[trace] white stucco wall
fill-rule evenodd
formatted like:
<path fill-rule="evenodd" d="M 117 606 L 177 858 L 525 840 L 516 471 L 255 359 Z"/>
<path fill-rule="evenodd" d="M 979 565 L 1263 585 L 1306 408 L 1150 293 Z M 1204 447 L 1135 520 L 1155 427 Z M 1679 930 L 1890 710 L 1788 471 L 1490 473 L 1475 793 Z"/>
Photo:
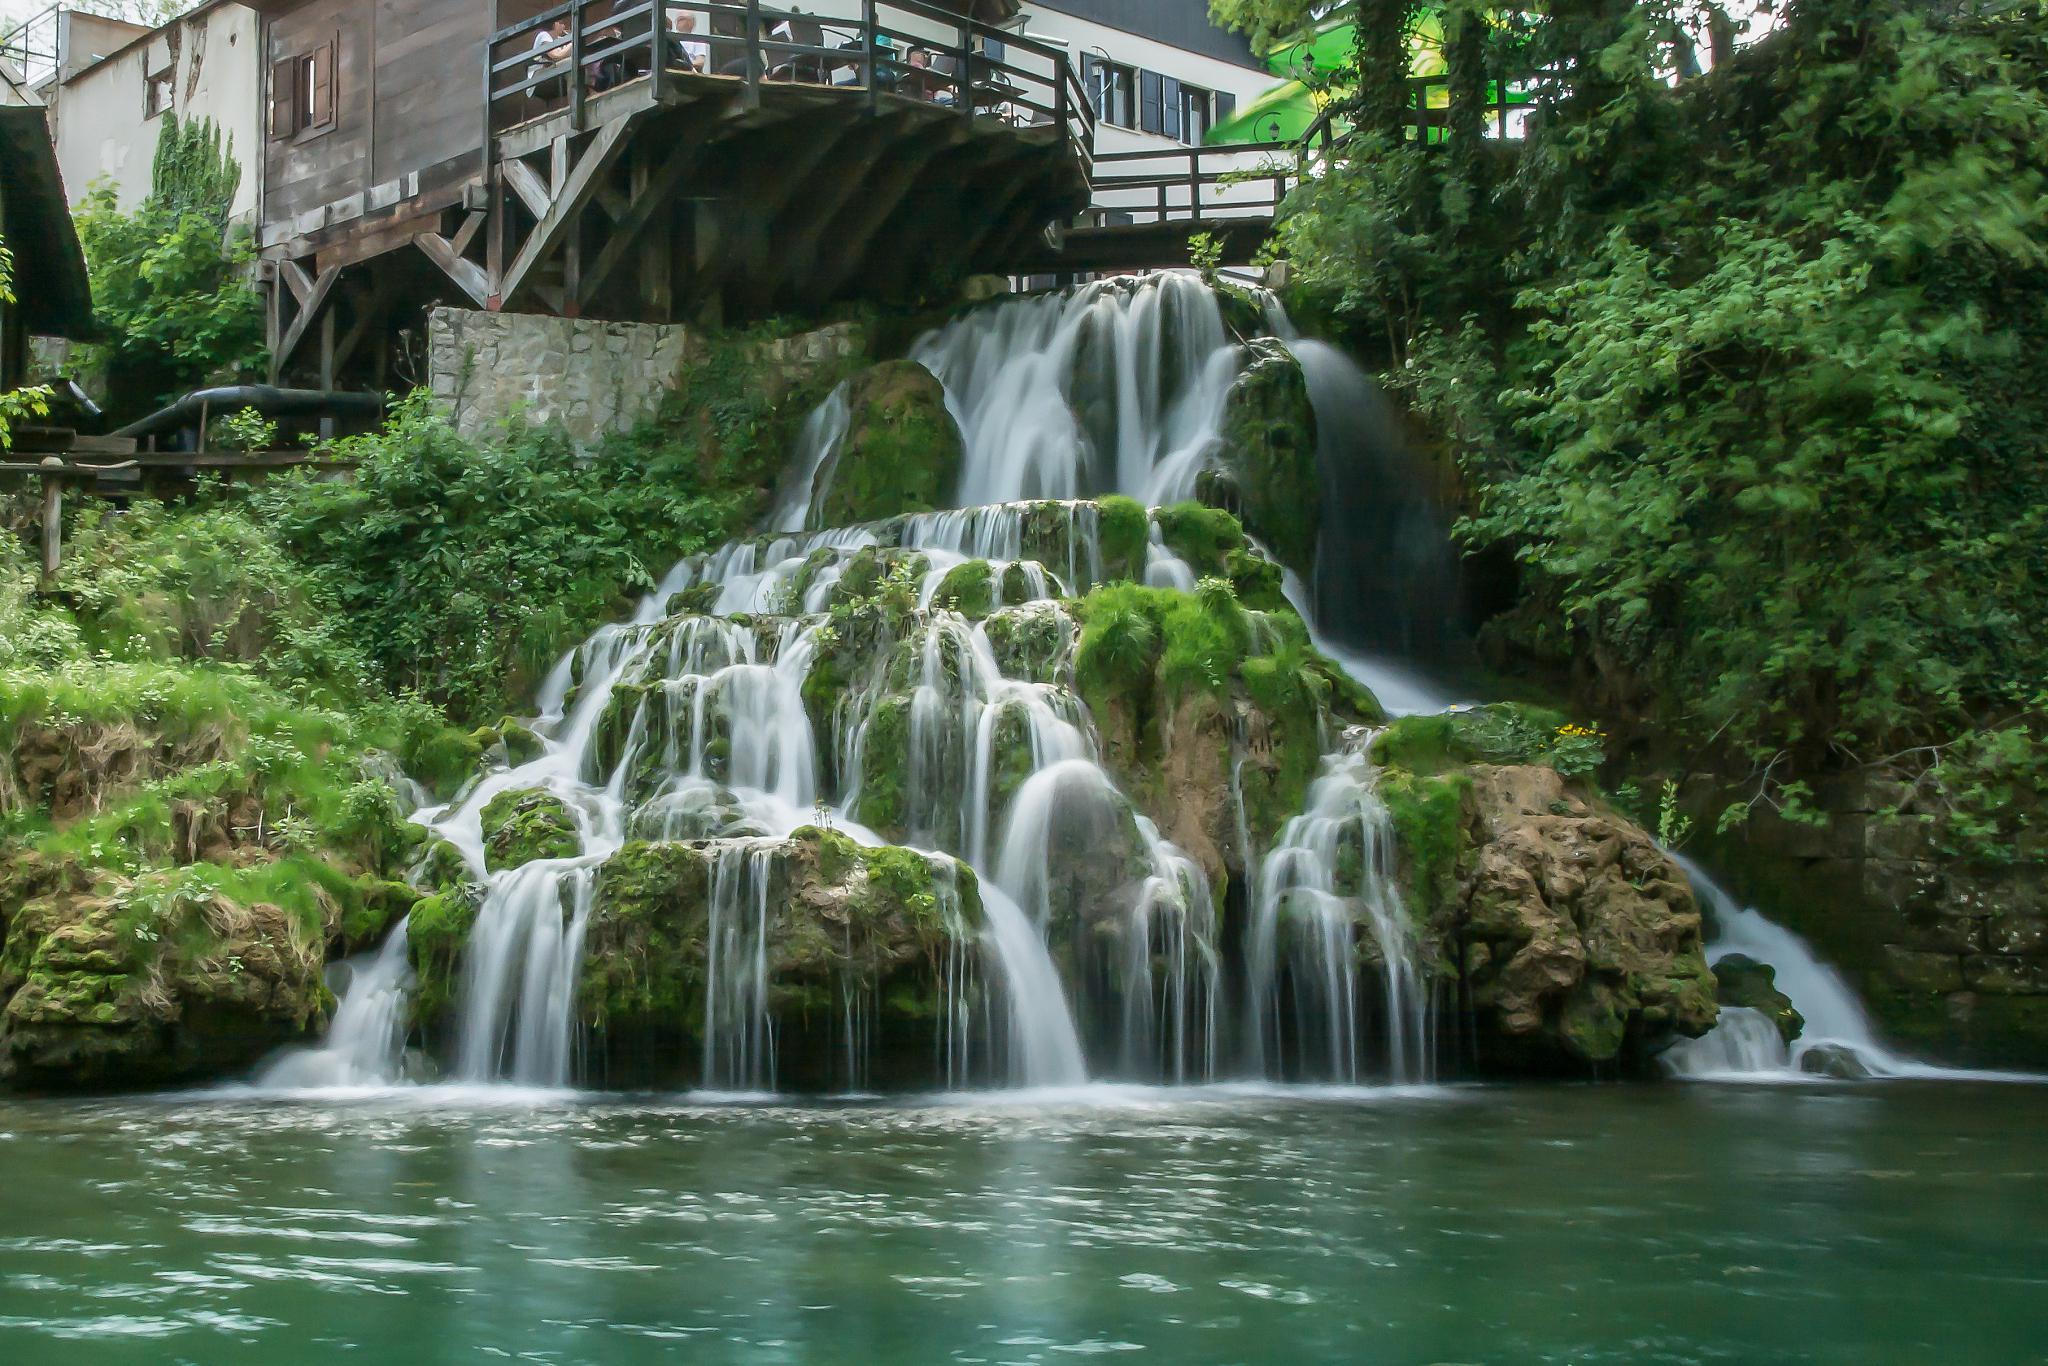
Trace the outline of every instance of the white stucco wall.
<path fill-rule="evenodd" d="M 1275 84 L 1275 78 L 1266 72 L 1230 63 L 1028 2 L 1019 11 L 1029 17 L 1022 31 L 1028 37 L 1064 47 L 1078 74 L 1084 53 L 1106 54 L 1113 62 L 1170 76 L 1186 84 L 1235 95 L 1240 110 Z M 1108 152 L 1170 148 L 1180 145 L 1170 138 L 1102 124 L 1098 130 L 1097 151 Z"/>
<path fill-rule="evenodd" d="M 204 10 L 137 41 L 79 72 L 54 90 L 52 105 L 57 151 L 68 197 L 76 205 L 98 181 L 111 181 L 123 209 L 135 208 L 147 193 L 162 118 L 145 117 L 146 71 L 162 68 L 176 30 L 176 77 L 171 108 L 181 120 L 212 119 L 220 128 L 244 170 L 231 212 L 238 220 L 254 219 L 260 190 L 262 45 L 260 15 L 242 5 L 230 4 Z"/>

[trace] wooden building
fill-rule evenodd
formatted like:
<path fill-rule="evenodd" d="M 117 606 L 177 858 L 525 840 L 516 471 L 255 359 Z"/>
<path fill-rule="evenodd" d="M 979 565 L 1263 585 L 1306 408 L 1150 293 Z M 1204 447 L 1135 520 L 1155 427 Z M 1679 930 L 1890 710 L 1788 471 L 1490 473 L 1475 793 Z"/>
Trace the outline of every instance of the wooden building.
<path fill-rule="evenodd" d="M 392 343 L 428 303 L 649 321 L 732 319 L 813 310 L 841 299 L 912 300 L 977 270 L 997 270 L 1087 205 L 1094 118 L 1065 49 L 1001 29 L 1014 0 L 824 0 L 807 13 L 733 0 L 255 0 L 264 15 L 266 123 L 259 238 L 272 288 L 272 348 L 279 369 L 329 384 L 397 384 L 412 378 Z"/>
<path fill-rule="evenodd" d="M 26 378 L 30 337 L 39 336 L 88 339 L 92 328 L 92 306 L 85 264 L 68 209 L 44 110 L 39 104 L 0 102 L 0 235 L 13 258 L 13 303 L 0 299 L 0 392 L 20 387 Z"/>

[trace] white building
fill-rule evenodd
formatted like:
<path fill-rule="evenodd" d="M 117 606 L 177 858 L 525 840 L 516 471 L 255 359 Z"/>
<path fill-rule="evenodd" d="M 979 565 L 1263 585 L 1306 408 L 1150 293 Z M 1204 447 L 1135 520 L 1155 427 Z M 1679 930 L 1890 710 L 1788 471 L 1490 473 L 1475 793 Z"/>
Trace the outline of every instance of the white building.
<path fill-rule="evenodd" d="M 1254 56 L 1243 36 L 1218 28 L 1209 19 L 1207 0 L 1029 0 L 1020 7 L 1021 31 L 1033 38 L 1065 47 L 1082 78 L 1098 114 L 1097 152 L 1112 153 L 1199 144 L 1208 130 L 1272 87 L 1277 81 Z"/>
<path fill-rule="evenodd" d="M 158 138 L 166 113 L 188 122 L 211 118 L 244 171 L 230 211 L 236 220 L 253 221 L 259 201 L 262 140 L 262 40 L 260 15 L 234 0 L 211 0 L 155 30 L 70 11 L 59 11 L 54 51 L 35 88 L 50 109 L 57 154 L 68 196 L 75 206 L 98 184 L 111 183 L 121 209 L 133 210 L 148 193 Z"/>

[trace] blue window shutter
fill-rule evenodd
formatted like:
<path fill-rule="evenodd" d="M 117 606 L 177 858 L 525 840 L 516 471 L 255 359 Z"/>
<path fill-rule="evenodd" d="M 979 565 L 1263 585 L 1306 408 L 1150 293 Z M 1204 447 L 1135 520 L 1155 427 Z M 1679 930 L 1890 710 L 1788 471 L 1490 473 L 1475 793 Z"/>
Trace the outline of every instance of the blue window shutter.
<path fill-rule="evenodd" d="M 1139 76 L 1140 92 L 1140 126 L 1143 131 L 1156 134 L 1163 131 L 1162 92 L 1163 78 L 1157 73 L 1149 71 L 1141 71 Z"/>

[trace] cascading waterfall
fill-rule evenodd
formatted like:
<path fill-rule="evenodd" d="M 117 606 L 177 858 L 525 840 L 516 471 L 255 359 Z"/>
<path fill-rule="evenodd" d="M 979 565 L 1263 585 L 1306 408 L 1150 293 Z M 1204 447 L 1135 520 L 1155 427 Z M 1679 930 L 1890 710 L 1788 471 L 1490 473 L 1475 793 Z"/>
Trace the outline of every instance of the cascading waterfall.
<path fill-rule="evenodd" d="M 1228 392 L 1246 362 L 1213 292 L 1191 275 L 1104 283 L 979 310 L 919 340 L 911 353 L 940 379 L 966 444 L 957 508 L 865 527 L 807 529 L 820 471 L 829 471 L 849 427 L 846 392 L 835 392 L 807 420 L 771 533 L 678 563 L 628 621 L 601 628 L 552 670 L 536 698 L 542 755 L 488 778 L 451 808 L 423 810 L 418 818 L 461 850 L 484 891 L 461 979 L 458 1067 L 464 1077 L 560 1086 L 570 1080 L 574 990 L 596 869 L 630 837 L 718 840 L 702 1069 L 706 1086 L 770 1089 L 777 1075 L 763 954 L 773 914 L 763 846 L 828 811 L 832 824 L 865 844 L 877 839 L 857 818 L 884 708 L 901 704 L 881 687 L 855 688 L 837 702 L 828 733 L 814 734 L 801 690 L 835 586 L 857 554 L 878 549 L 922 556 L 907 733 L 909 842 L 959 857 L 980 874 L 989 980 L 999 991 L 1009 1081 L 1057 1086 L 1085 1079 L 1084 1051 L 1121 1075 L 1185 1082 L 1219 1076 L 1231 1029 L 1265 1038 L 1286 978 L 1293 1037 L 1320 1041 L 1286 1066 L 1298 1075 L 1353 1080 L 1379 1057 L 1401 1079 L 1428 1075 L 1428 1021 L 1362 758 L 1342 751 L 1277 850 L 1247 850 L 1274 968 L 1247 1008 L 1258 1024 L 1225 1022 L 1217 904 L 1199 865 L 1137 813 L 1100 764 L 1088 716 L 1050 658 L 1025 678 L 1000 667 L 984 626 L 937 604 L 946 573 L 972 558 L 990 561 L 1005 603 L 1054 614 L 1059 651 L 1071 651 L 1073 628 L 1052 598 L 1085 592 L 1104 572 L 1094 503 L 1070 500 L 1049 540 L 1042 502 L 1123 493 L 1151 506 L 1187 498 L 1218 448 Z M 539 787 L 563 799 L 577 820 L 577 855 L 492 871 L 481 840 L 480 811 L 497 793 Z M 937 1044 L 949 1082 L 966 1081 L 983 1027 L 959 987 L 974 966 L 954 963 Z M 1145 582 L 1188 590 L 1195 576 L 1154 531 L 1145 555 Z M 846 1084 L 861 1085 L 862 1003 L 842 1001 Z M 1313 865 L 1346 839 L 1359 853 L 1342 886 Z M 623 738 L 600 733 L 618 687 L 636 697 Z M 1056 966 L 1047 936 L 1086 920 L 1069 960 Z M 1258 1073 L 1281 1071 L 1277 1032 L 1252 1059 Z M 1369 991 L 1352 965 L 1358 942 L 1378 966 Z"/>
<path fill-rule="evenodd" d="M 412 975 L 407 950 L 407 921 L 401 920 L 378 950 L 348 958 L 339 1003 L 322 1046 L 291 1052 L 265 1068 L 257 1079 L 260 1086 L 287 1089 L 313 1089 L 373 1086 L 387 1083 L 394 1074 L 403 1049 L 408 978 Z"/>
<path fill-rule="evenodd" d="M 1290 1038 L 1299 1068 L 1340 1081 L 1358 1080 L 1363 1062 L 1358 1022 L 1367 988 L 1353 936 L 1358 911 L 1363 910 L 1370 951 L 1378 961 L 1376 1017 L 1384 1027 L 1380 1044 L 1389 1077 L 1398 1082 L 1424 1080 L 1433 1074 L 1431 1004 L 1417 967 L 1407 913 L 1394 877 L 1392 820 L 1376 789 L 1377 774 L 1369 756 L 1370 733 L 1348 737 L 1345 747 L 1326 757 L 1301 814 L 1291 819 L 1257 870 L 1247 968 L 1247 1009 L 1252 1070 L 1258 1074 L 1288 1070 L 1284 1055 Z"/>

